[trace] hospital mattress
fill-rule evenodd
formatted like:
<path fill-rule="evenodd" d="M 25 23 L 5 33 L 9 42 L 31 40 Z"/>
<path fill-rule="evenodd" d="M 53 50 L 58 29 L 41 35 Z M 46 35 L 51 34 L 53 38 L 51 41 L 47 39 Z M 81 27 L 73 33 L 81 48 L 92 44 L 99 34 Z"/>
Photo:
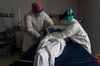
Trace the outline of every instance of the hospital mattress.
<path fill-rule="evenodd" d="M 66 43 L 66 47 L 65 47 L 63 52 L 60 56 L 55 59 L 55 66 L 100 66 L 100 64 L 96 62 L 96 59 L 84 49 L 81 45 L 77 44 L 72 43 L 74 42 L 68 42 L 70 43 Z M 36 49 L 38 45 L 37 44 L 33 46 L 25 53 L 24 54 L 21 58 L 17 59 L 16 61 L 9 65 L 10 66 L 33 66 L 33 63 Z"/>

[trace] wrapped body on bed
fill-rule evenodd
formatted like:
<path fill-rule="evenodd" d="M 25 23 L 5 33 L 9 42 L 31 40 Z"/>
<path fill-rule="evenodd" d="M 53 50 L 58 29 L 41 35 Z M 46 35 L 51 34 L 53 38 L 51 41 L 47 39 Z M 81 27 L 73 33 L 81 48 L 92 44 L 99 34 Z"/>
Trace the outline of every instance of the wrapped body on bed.
<path fill-rule="evenodd" d="M 73 43 L 71 44 L 79 44 L 85 48 L 83 49 L 87 49 L 85 50 L 89 52 L 87 53 L 91 53 L 91 48 L 90 41 L 87 34 L 81 26 L 76 19 L 73 19 L 71 23 L 67 26 L 65 30 L 61 32 L 54 32 L 50 34 L 49 34 L 41 41 L 37 50 L 34 62 L 34 65 L 32 66 L 54 66 L 55 58 L 56 58 L 61 54 L 63 50 L 65 45 L 65 43 L 64 39 L 66 38 L 70 38 L 70 39 Z M 66 44 L 67 46 L 69 43 Z"/>
<path fill-rule="evenodd" d="M 66 42 L 62 39 L 60 38 L 63 36 L 59 35 L 59 31 L 58 34 L 57 33 L 52 33 L 53 35 L 48 34 L 39 44 L 38 49 L 37 48 L 37 45 L 36 43 L 34 46 L 32 46 L 26 53 L 25 52 L 23 56 L 10 65 L 11 66 L 34 66 L 32 65 L 37 66 L 44 66 L 44 65 L 48 66 L 52 65 L 53 66 L 53 65 L 56 66 L 76 66 L 74 65 L 81 66 L 100 66 L 100 64 L 96 62 L 96 59 L 85 49 L 84 48 L 81 44 L 76 43 L 71 40 L 69 40 L 69 41 L 65 43 Z M 55 37 L 54 36 L 53 38 L 54 34 L 57 34 Z M 35 56 L 35 60 L 33 59 L 34 57 Z M 37 52 L 36 51 L 36 48 L 37 50 Z M 36 54 L 35 53 L 35 52 L 37 53 Z M 60 36 L 57 36 L 58 35 Z"/>
<path fill-rule="evenodd" d="M 36 53 L 34 62 L 33 66 L 54 66 L 55 58 L 57 57 L 62 53 L 65 46 L 66 45 L 64 39 L 62 39 L 62 36 L 58 34 L 57 35 L 59 36 L 55 37 L 50 34 L 46 36 L 45 36 L 43 40 L 41 41 L 39 45 Z"/>
<path fill-rule="evenodd" d="M 63 21 L 65 21 L 67 26 L 65 30 L 61 32 L 57 32 L 51 33 L 52 34 L 46 36 L 40 43 L 40 45 L 37 50 L 33 66 L 54 66 L 55 58 L 59 56 L 62 52 L 64 48 L 65 44 L 65 43 L 64 39 L 66 38 L 70 38 L 73 43 L 75 44 L 79 44 L 83 47 L 84 47 L 85 50 L 89 52 L 88 53 L 92 54 L 91 53 L 91 46 L 89 38 L 87 34 L 80 24 L 79 23 L 74 17 L 73 14 L 72 16 L 73 11 L 72 9 L 68 9 L 65 13 L 65 17 Z"/>

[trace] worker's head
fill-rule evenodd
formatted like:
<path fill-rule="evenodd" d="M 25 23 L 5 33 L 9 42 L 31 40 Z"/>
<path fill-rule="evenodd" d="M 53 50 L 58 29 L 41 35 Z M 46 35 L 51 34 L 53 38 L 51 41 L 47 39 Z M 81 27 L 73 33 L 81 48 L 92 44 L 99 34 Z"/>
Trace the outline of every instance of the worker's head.
<path fill-rule="evenodd" d="M 74 19 L 74 15 L 73 17 L 74 12 L 73 9 L 70 8 L 68 9 L 61 15 L 59 17 L 60 20 L 65 19 L 69 22 L 73 21 L 71 20 Z"/>
<path fill-rule="evenodd" d="M 71 22 L 74 18 L 73 13 L 74 15 L 74 13 L 73 9 L 70 8 L 66 10 L 65 13 L 65 19 L 69 22 Z"/>
<path fill-rule="evenodd" d="M 34 2 L 32 5 L 32 9 L 33 13 L 37 16 L 39 16 L 40 12 L 44 11 L 43 10 L 42 4 L 38 2 Z"/>
<path fill-rule="evenodd" d="M 71 15 L 75 14 L 74 13 L 73 9 L 71 8 L 70 8 L 65 11 L 68 16 Z"/>

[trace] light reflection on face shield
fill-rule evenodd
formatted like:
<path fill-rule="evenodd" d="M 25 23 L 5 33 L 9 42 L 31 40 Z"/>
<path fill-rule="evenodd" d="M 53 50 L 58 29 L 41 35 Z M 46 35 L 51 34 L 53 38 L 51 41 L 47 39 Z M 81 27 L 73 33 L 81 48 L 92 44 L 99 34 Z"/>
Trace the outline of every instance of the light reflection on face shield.
<path fill-rule="evenodd" d="M 64 20 L 61 20 L 61 24 L 62 23 L 66 25 L 68 25 L 69 24 L 66 19 L 62 19 Z"/>

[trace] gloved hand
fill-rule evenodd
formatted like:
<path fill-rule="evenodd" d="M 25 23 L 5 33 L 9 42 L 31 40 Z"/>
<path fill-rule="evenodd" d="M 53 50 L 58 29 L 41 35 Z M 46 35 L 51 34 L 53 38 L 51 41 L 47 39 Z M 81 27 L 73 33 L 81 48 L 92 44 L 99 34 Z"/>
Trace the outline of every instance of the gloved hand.
<path fill-rule="evenodd" d="M 47 35 L 47 31 L 46 28 L 42 28 L 40 32 L 38 32 L 42 35 L 40 36 L 46 36 Z"/>
<path fill-rule="evenodd" d="M 55 32 L 61 32 L 62 30 L 58 28 L 59 29 L 55 29 Z"/>
<path fill-rule="evenodd" d="M 53 28 L 48 28 L 49 33 L 51 33 L 55 32 L 55 29 Z"/>
<path fill-rule="evenodd" d="M 49 28 L 48 30 L 50 33 L 57 32 L 61 32 L 61 29 L 57 28 L 58 29 L 53 28 Z"/>

